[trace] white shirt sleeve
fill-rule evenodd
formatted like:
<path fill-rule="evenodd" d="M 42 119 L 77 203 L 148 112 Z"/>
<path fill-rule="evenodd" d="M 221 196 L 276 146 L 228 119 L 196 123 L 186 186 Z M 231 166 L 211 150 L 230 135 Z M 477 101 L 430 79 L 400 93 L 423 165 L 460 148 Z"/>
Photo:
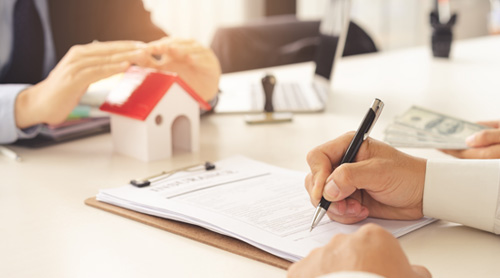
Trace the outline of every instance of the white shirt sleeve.
<path fill-rule="evenodd" d="M 427 163 L 426 173 L 423 197 L 423 212 L 425 216 L 441 219 L 466 225 L 472 227 L 495 233 L 500 235 L 500 213 L 499 209 L 500 177 L 500 160 L 449 160 L 434 160 L 430 159 Z"/>
<path fill-rule="evenodd" d="M 319 278 L 385 278 L 382 276 L 378 276 L 380 275 L 365 272 L 351 271 L 343 271 L 345 272 L 340 272 L 332 273 L 318 277 Z"/>
<path fill-rule="evenodd" d="M 15 121 L 15 102 L 18 95 L 21 91 L 25 89 L 28 85 L 16 84 L 2 84 L 0 87 L 0 144 L 12 143 L 18 139 L 25 138 L 32 138 L 38 134 L 41 126 L 39 125 L 25 129 L 21 129 L 17 128 Z"/>

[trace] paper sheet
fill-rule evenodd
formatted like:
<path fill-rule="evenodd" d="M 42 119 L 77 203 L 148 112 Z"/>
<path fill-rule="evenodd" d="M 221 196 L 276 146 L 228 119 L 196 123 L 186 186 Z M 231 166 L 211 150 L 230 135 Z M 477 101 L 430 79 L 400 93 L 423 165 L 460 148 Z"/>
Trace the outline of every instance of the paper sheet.
<path fill-rule="evenodd" d="M 240 155 L 217 162 L 216 169 L 211 171 L 179 173 L 166 179 L 155 182 L 150 187 L 140 188 L 128 185 L 118 188 L 101 190 L 97 196 L 98 200 L 141 212 L 197 225 L 239 239 L 287 260 L 296 261 L 304 257 L 313 249 L 326 244 L 335 233 L 352 233 L 365 223 L 378 223 L 397 237 L 430 223 L 434 220 L 427 218 L 415 221 L 402 221 L 371 219 L 352 225 L 346 225 L 334 222 L 326 218 L 310 233 L 309 230 L 312 216 L 315 209 L 311 204 L 303 185 L 305 173 L 280 168 L 251 160 Z"/>

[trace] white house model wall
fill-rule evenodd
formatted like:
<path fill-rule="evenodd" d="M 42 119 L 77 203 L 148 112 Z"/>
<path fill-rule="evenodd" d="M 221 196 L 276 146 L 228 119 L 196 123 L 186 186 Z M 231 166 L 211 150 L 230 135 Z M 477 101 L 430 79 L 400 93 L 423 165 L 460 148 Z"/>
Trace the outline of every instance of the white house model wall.
<path fill-rule="evenodd" d="M 169 87 L 167 92 L 157 104 L 145 121 L 142 121 L 116 114 L 113 114 L 111 118 L 111 130 L 115 151 L 119 153 L 145 161 L 152 161 L 164 159 L 171 157 L 173 153 L 173 149 L 179 149 L 195 152 L 199 151 L 199 138 L 200 110 L 198 102 L 191 97 L 183 88 L 176 83 Z M 177 121 L 175 130 L 172 126 L 178 117 L 185 117 L 186 120 Z"/>

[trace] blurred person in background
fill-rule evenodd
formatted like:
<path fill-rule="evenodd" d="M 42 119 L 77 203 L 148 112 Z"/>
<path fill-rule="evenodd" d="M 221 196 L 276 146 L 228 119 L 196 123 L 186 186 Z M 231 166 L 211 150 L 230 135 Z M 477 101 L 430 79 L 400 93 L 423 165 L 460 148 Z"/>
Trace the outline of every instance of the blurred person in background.
<path fill-rule="evenodd" d="M 176 72 L 201 96 L 209 102 L 215 102 L 220 74 L 220 65 L 212 51 L 193 40 L 167 38 L 165 33 L 151 22 L 150 15 L 145 9 L 141 0 L 71 0 L 5 0 L 0 2 L 0 143 L 10 143 L 22 138 L 31 138 L 37 135 L 42 123 L 55 124 L 62 123 L 77 104 L 89 85 L 99 80 L 125 71 L 132 65 L 136 65 Z"/>

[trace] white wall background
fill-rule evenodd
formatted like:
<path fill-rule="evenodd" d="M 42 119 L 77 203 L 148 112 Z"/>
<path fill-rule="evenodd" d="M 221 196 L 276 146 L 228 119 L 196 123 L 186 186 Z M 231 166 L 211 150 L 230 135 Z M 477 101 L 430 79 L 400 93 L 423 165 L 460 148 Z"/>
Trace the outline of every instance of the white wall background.
<path fill-rule="evenodd" d="M 210 42 L 215 31 L 218 26 L 238 25 L 252 19 L 262 17 L 264 9 L 263 0 L 143 0 L 146 8 L 151 11 L 152 15 L 153 21 L 170 35 L 196 39 L 208 46 Z"/>
<path fill-rule="evenodd" d="M 195 38 L 208 46 L 214 32 L 218 26 L 227 25 L 237 25 L 256 18 L 263 17 L 263 0 L 143 0 L 147 9 L 151 10 L 154 22 L 170 34 L 176 36 Z M 430 38 L 429 13 L 433 6 L 434 0 L 353 0 L 352 15 L 354 20 L 370 33 L 381 50 L 427 44 Z M 455 38 L 459 39 L 487 35 L 487 16 L 490 8 L 489 0 L 451 0 L 451 10 L 458 13 L 458 22 L 454 29 Z M 303 18 L 320 18 L 326 0 L 297 0 L 298 17 Z"/>

